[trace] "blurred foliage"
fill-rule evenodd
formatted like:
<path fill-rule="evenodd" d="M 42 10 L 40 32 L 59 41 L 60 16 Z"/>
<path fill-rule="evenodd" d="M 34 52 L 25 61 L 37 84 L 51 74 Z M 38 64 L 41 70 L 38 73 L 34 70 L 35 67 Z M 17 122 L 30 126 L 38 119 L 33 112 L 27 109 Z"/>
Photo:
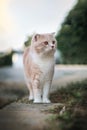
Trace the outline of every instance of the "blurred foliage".
<path fill-rule="evenodd" d="M 63 63 L 76 64 L 87 64 L 87 0 L 78 0 L 78 2 L 75 6 L 69 13 L 67 17 L 66 17 L 64 22 L 63 22 L 61 30 L 57 33 L 56 38 L 58 42 L 58 47 L 61 51 L 63 55 Z"/>
<path fill-rule="evenodd" d="M 31 43 L 32 35 L 31 35 L 29 36 L 28 36 L 26 41 L 24 43 L 24 47 L 26 47 L 30 45 Z"/>
<path fill-rule="evenodd" d="M 12 58 L 13 52 L 14 51 L 10 50 L 6 52 L 2 52 L 2 54 L 0 51 L 0 67 L 5 66 L 12 65 Z"/>

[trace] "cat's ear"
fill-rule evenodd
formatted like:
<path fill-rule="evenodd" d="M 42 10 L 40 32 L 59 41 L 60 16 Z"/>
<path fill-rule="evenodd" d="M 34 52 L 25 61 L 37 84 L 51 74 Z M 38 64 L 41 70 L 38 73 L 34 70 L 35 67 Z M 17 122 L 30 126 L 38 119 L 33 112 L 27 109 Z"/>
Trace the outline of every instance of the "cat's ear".
<path fill-rule="evenodd" d="M 52 32 L 51 35 L 55 36 L 55 32 Z"/>
<path fill-rule="evenodd" d="M 36 40 L 37 42 L 40 36 L 40 34 L 34 34 L 32 40 L 36 42 Z"/>

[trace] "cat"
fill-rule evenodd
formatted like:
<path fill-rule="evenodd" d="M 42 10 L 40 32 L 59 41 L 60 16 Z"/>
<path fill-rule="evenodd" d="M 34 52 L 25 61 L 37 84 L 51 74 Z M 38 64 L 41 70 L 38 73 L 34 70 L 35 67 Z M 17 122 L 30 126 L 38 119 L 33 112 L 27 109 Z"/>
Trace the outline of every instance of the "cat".
<path fill-rule="evenodd" d="M 50 87 L 51 87 L 54 71 L 55 61 L 54 54 L 56 50 L 57 46 L 57 42 L 54 36 L 54 33 L 49 33 L 45 34 L 36 34 L 32 37 L 31 44 L 30 46 L 25 49 L 23 56 L 24 71 L 26 83 L 29 90 L 29 100 L 33 100 L 34 103 L 49 103 L 51 102 L 49 98 Z"/>

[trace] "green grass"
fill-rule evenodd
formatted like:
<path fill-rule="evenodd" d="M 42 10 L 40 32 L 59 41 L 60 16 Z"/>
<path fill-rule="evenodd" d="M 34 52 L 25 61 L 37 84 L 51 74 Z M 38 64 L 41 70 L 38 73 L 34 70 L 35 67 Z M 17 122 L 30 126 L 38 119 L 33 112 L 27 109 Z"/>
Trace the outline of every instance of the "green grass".
<path fill-rule="evenodd" d="M 84 96 L 86 96 L 87 88 L 87 81 L 86 80 L 82 82 L 72 83 L 67 86 L 68 87 L 63 87 L 59 89 L 54 93 L 52 93 L 50 97 L 51 101 L 57 103 L 57 102 L 66 103 L 70 105 L 72 105 L 73 103 L 73 105 L 77 103 L 80 104 L 78 103 L 83 103 L 84 99 Z"/>
<path fill-rule="evenodd" d="M 57 124 L 58 124 L 57 127 L 59 128 L 55 128 L 55 130 L 59 129 L 60 130 L 87 130 L 87 80 L 83 80 L 85 81 L 70 84 L 65 88 L 61 87 L 63 88 L 57 89 L 59 90 L 52 94 L 51 95 L 50 99 L 51 97 L 52 102 L 60 102 L 64 104 L 65 108 L 64 112 L 61 115 L 60 112 L 63 108 L 62 106 L 62 108 L 58 106 L 59 107 L 53 108 L 55 109 L 48 112 L 51 112 L 53 115 L 55 118 L 53 118 L 53 122 L 55 122 L 57 123 L 54 123 L 54 125 Z M 53 124 L 52 125 L 52 129 L 53 128 Z M 55 115 L 56 113 L 56 116 L 54 116 Z"/>

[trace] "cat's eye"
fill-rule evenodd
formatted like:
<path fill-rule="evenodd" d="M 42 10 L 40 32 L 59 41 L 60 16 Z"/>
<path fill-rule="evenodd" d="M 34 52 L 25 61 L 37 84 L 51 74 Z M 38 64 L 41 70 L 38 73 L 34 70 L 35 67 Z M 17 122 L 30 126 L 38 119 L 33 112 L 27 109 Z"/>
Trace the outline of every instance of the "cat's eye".
<path fill-rule="evenodd" d="M 55 41 L 52 41 L 52 44 L 55 44 Z"/>
<path fill-rule="evenodd" d="M 43 43 L 46 45 L 48 45 L 48 42 L 46 41 Z"/>

